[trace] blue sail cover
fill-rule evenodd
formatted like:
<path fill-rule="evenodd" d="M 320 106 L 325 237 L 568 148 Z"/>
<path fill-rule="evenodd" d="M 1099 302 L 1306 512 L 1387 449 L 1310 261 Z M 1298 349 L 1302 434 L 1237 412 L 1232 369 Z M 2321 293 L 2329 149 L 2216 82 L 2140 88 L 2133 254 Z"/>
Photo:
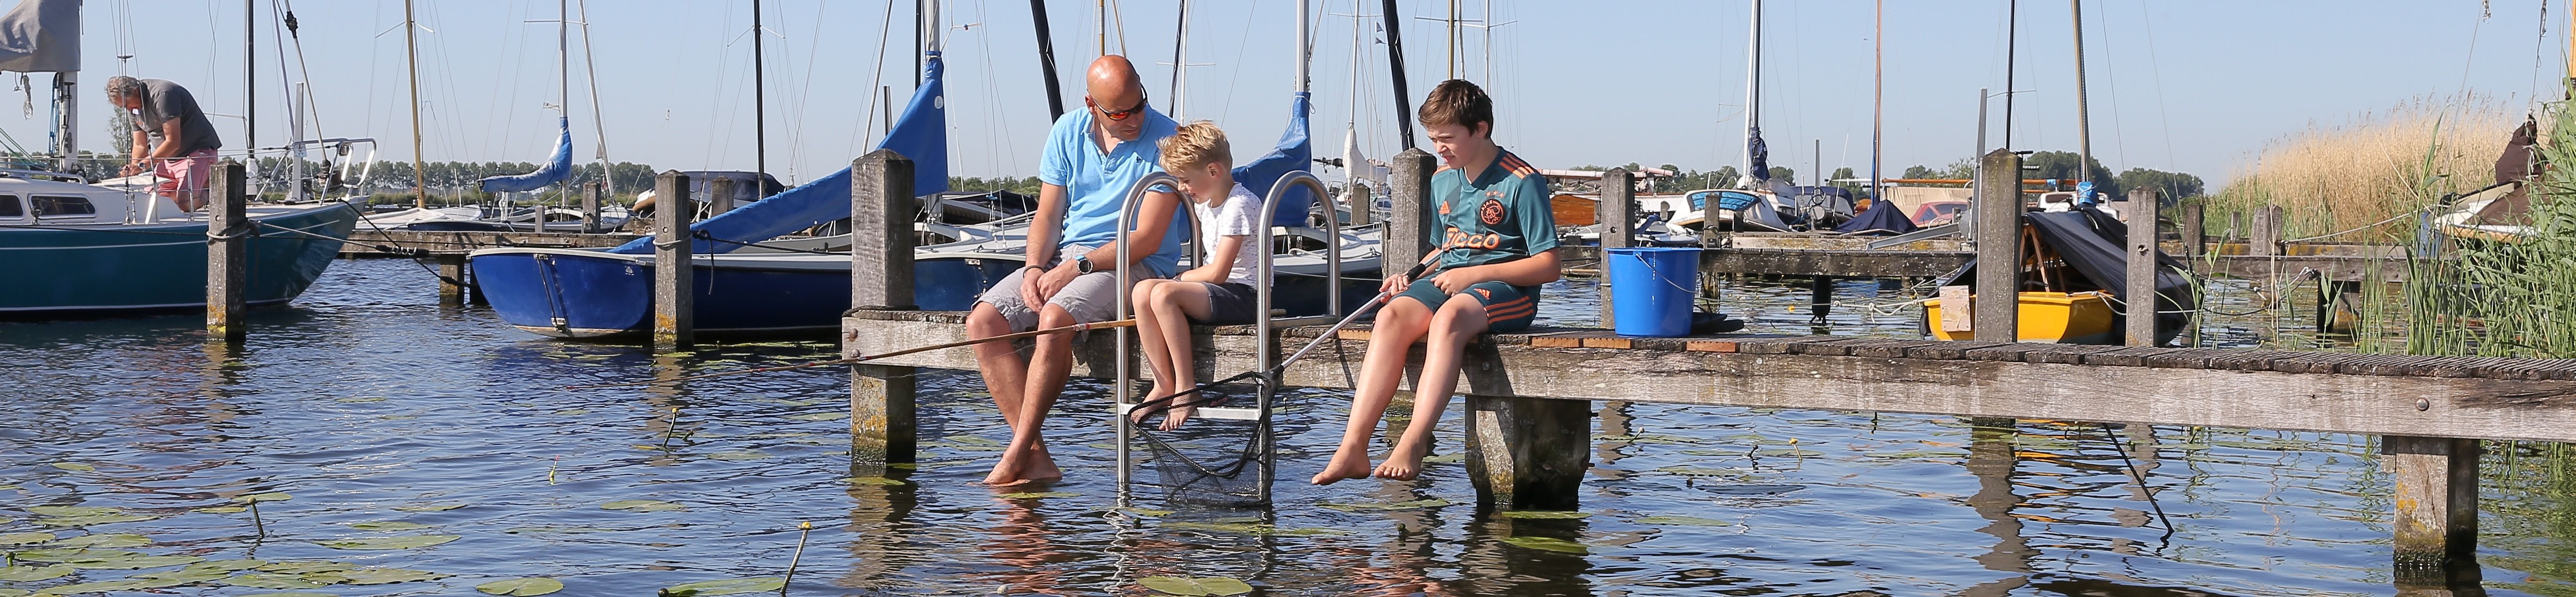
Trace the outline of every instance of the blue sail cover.
<path fill-rule="evenodd" d="M 726 253 L 742 247 L 738 243 L 755 243 L 831 221 L 850 217 L 851 170 L 844 169 L 690 226 L 694 235 L 734 241 L 728 244 L 699 237 L 692 242 L 692 254 Z M 915 162 L 913 193 L 917 196 L 946 192 L 948 181 L 948 153 L 943 95 L 944 65 L 937 52 L 930 52 L 925 63 L 925 81 L 878 149 L 890 149 Z M 609 250 L 613 253 L 640 254 L 653 252 L 649 235 Z"/>
<path fill-rule="evenodd" d="M 1744 173 L 1755 181 L 1768 181 L 1770 177 L 1769 168 L 1767 164 L 1768 158 L 1767 146 L 1762 138 L 1758 127 L 1749 127 L 1748 132 L 1748 144 L 1749 172 Z"/>
<path fill-rule="evenodd" d="M 1288 173 L 1310 168 L 1312 153 L 1308 116 L 1311 109 L 1309 92 L 1297 92 L 1292 99 L 1292 112 L 1286 130 L 1272 152 L 1237 167 L 1232 171 L 1236 181 L 1252 192 L 1266 197 L 1276 183 Z M 1283 197 L 1273 208 L 1273 225 L 1299 227 L 1308 226 L 1307 216 L 1316 199 L 1310 190 L 1301 189 Z"/>
<path fill-rule="evenodd" d="M 535 190 L 559 183 L 567 179 L 571 172 L 572 139 L 569 132 L 568 117 L 560 117 L 559 122 L 560 135 L 556 146 L 547 163 L 534 172 L 519 175 L 488 177 L 480 180 L 480 188 L 486 192 L 521 192 Z"/>

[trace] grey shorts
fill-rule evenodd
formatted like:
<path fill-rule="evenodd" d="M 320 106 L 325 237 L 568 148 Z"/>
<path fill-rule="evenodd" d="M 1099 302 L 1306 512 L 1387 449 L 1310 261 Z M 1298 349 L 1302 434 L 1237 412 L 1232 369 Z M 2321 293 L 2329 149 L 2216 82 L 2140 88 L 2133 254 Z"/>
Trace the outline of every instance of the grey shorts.
<path fill-rule="evenodd" d="M 1116 275 L 1114 271 L 1100 271 L 1078 276 L 1048 300 L 1046 304 L 1062 307 L 1079 323 L 1092 323 L 1110 321 L 1116 317 Z M 978 303 L 991 305 L 1008 320 L 1014 332 L 1034 330 L 1037 326 L 1039 310 L 1029 306 L 1021 298 L 1022 279 L 1030 269 L 1023 268 L 1002 279 L 978 298 Z M 1058 260 L 1040 266 L 1053 267 L 1065 255 L 1077 255 L 1090 251 L 1089 247 L 1073 246 L 1058 251 Z M 1132 273 L 1130 283 L 1153 276 L 1150 271 L 1140 267 Z"/>

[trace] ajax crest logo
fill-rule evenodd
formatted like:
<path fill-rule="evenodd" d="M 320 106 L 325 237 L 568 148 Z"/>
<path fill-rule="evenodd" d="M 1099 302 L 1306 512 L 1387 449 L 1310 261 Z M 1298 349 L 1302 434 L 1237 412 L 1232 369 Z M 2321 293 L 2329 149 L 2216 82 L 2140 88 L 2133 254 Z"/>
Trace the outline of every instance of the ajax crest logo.
<path fill-rule="evenodd" d="M 1505 219 L 1506 213 L 1504 206 L 1498 199 L 1489 198 L 1479 206 L 1479 218 L 1482 223 L 1488 226 L 1500 225 Z"/>

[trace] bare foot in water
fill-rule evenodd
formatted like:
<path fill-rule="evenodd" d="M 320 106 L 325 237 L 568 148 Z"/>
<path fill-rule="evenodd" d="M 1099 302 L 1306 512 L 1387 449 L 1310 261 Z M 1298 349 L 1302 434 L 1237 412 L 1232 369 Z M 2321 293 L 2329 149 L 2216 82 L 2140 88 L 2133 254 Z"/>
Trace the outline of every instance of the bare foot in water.
<path fill-rule="evenodd" d="M 1195 407 L 1189 406 L 1178 406 L 1169 409 L 1159 429 L 1166 432 L 1178 430 L 1195 411 Z M 1194 397 L 1184 397 L 1184 401 L 1190 400 Z"/>
<path fill-rule="evenodd" d="M 1422 450 L 1399 445 L 1394 451 L 1390 453 L 1387 459 L 1374 470 L 1374 477 L 1396 480 L 1414 480 L 1421 468 L 1420 464 L 1424 455 Z"/>
<path fill-rule="evenodd" d="M 1342 480 L 1366 478 L 1372 473 L 1365 448 L 1356 450 L 1345 447 L 1337 451 L 1324 470 L 1312 478 L 1311 483 L 1315 485 L 1328 485 Z"/>
<path fill-rule="evenodd" d="M 1155 413 L 1156 401 L 1173 394 L 1173 392 L 1157 381 L 1148 393 L 1143 396 L 1129 412 L 1130 422 L 1142 426 Z"/>
<path fill-rule="evenodd" d="M 1049 481 L 1061 479 L 1062 473 L 1052 460 L 1051 455 L 1042 449 L 1006 452 L 985 480 L 986 484 L 998 487 L 1015 485 L 1036 481 Z"/>

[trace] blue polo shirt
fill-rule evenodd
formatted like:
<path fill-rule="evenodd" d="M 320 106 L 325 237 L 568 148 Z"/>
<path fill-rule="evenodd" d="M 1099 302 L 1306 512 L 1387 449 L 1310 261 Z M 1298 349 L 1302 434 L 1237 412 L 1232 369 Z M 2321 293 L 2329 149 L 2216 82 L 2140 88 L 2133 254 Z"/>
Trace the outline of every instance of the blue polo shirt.
<path fill-rule="evenodd" d="M 1115 241 L 1126 194 L 1135 182 L 1160 170 L 1158 142 L 1176 133 L 1177 123 L 1150 107 L 1140 116 L 1145 119 L 1138 139 L 1119 142 L 1116 147 L 1104 152 L 1093 139 L 1092 124 L 1097 112 L 1088 108 L 1067 113 L 1055 122 L 1039 162 L 1039 178 L 1044 183 L 1066 187 L 1068 196 L 1059 248 L 1075 245 L 1104 246 Z M 1188 226 L 1186 209 L 1175 209 L 1158 251 L 1141 261 L 1159 277 L 1174 275 Z"/>

